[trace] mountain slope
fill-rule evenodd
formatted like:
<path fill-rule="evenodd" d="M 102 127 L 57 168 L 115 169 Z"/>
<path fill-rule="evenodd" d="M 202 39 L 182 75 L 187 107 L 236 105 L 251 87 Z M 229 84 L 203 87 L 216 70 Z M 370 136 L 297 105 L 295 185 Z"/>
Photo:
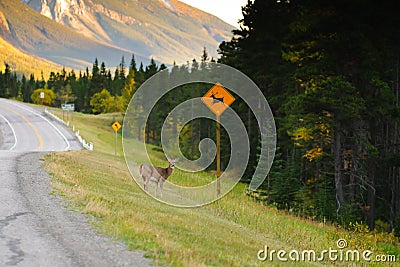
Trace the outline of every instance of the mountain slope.
<path fill-rule="evenodd" d="M 212 56 L 216 56 L 217 47 L 221 41 L 230 39 L 232 27 L 218 18 L 175 0 L 41 0 L 21 0 L 43 15 L 84 35 L 90 39 L 106 43 L 124 50 L 134 51 L 146 58 L 153 57 L 157 60 L 170 64 L 174 61 L 185 62 L 199 55 L 205 46 Z"/>
<path fill-rule="evenodd" d="M 5 65 L 4 67 L 3 62 L 8 64 L 12 70 L 17 72 L 19 74 L 24 74 L 27 76 L 33 73 L 35 76 L 35 78 L 41 78 L 42 70 L 45 79 L 47 79 L 50 71 L 58 70 L 63 67 L 47 60 L 27 54 L 19 50 L 2 38 L 0 36 L 0 71 L 4 71 Z"/>
<path fill-rule="evenodd" d="M 90 65 L 96 57 L 113 65 L 117 64 L 123 54 L 133 53 L 133 51 L 120 48 L 92 39 L 86 37 L 41 15 L 19 1 L 14 1 L 0 0 L 0 12 L 3 18 L 0 27 L 0 35 L 6 40 L 16 47 L 30 54 L 33 54 L 63 65 L 74 68 L 80 68 Z"/>

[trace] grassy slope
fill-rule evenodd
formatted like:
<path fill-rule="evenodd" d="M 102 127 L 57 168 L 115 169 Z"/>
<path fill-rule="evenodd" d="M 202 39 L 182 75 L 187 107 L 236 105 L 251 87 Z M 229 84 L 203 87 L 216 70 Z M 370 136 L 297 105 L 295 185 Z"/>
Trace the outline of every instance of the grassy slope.
<path fill-rule="evenodd" d="M 114 135 L 110 125 L 115 120 L 120 120 L 122 116 L 114 114 L 98 116 L 75 114 L 73 122 L 84 137 L 95 144 L 95 151 L 91 152 L 86 151 L 49 154 L 46 161 L 46 170 L 53 175 L 52 183 L 56 192 L 68 198 L 79 211 L 99 218 L 95 223 L 99 230 L 118 239 L 124 240 L 130 249 L 140 249 L 148 251 L 148 256 L 154 258 L 156 264 L 179 266 L 236 266 L 281 265 L 281 262 L 257 262 L 257 251 L 267 245 L 272 249 L 300 250 L 311 249 L 318 251 L 336 247 L 336 240 L 343 237 L 347 240 L 351 249 L 369 249 L 375 252 L 395 254 L 399 257 L 398 243 L 390 244 L 389 235 L 356 233 L 295 217 L 265 206 L 246 195 L 246 185 L 240 184 L 223 199 L 207 206 L 199 208 L 178 208 L 159 203 L 146 195 L 132 179 L 119 149 L 119 156 L 114 156 Z M 143 151 L 137 151 L 138 160 L 146 155 Z M 161 159 L 162 155 L 155 152 L 152 157 Z M 328 265 L 332 262 L 315 263 L 315 265 Z M 303 262 L 294 265 L 311 265 Z M 186 175 L 189 181 L 192 176 Z"/>

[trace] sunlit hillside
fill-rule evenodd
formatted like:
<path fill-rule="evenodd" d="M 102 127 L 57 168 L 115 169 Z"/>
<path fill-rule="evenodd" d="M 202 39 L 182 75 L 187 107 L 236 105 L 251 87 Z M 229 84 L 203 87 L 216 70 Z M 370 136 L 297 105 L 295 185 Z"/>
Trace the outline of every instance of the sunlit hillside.
<path fill-rule="evenodd" d="M 138 62 L 142 61 L 145 65 L 153 58 L 160 63 L 172 64 L 173 62 L 184 63 L 200 56 L 205 46 L 211 57 L 216 57 L 218 47 L 222 40 L 230 40 L 232 27 L 218 18 L 177 1 L 162 1 L 158 0 L 138 1 L 124 1 L 120 0 L 108 1 L 99 0 L 91 1 L 80 1 L 77 7 L 69 0 L 48 0 L 14 1 L 0 0 L 0 36 L 15 47 L 29 53 L 46 59 L 69 68 L 84 69 L 92 64 L 96 57 L 100 62 L 104 61 L 108 67 L 115 67 L 120 63 L 122 57 L 129 58 L 134 54 Z"/>
<path fill-rule="evenodd" d="M 47 79 L 50 72 L 61 69 L 62 65 L 58 65 L 50 61 L 35 56 L 29 55 L 19 50 L 14 47 L 9 43 L 0 37 L 0 71 L 4 71 L 6 63 L 11 67 L 12 71 L 16 71 L 18 75 L 24 74 L 28 77 L 32 72 L 36 78 L 41 78 L 42 71 L 45 79 Z"/>

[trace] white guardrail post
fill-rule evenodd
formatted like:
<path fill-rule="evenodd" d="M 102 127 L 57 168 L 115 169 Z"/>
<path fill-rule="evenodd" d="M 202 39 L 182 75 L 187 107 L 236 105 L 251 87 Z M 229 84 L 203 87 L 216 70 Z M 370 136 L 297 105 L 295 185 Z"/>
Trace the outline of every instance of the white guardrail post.
<path fill-rule="evenodd" d="M 75 133 L 75 126 L 73 125 L 72 129 L 79 141 L 85 149 L 92 151 L 93 151 L 94 147 L 94 146 L 93 142 L 86 143 L 88 142 L 80 136 L 80 132 L 78 129 Z M 70 121 L 66 122 L 55 115 L 49 111 L 45 107 L 45 113 L 54 119 L 63 124 L 69 127 L 69 122 Z"/>

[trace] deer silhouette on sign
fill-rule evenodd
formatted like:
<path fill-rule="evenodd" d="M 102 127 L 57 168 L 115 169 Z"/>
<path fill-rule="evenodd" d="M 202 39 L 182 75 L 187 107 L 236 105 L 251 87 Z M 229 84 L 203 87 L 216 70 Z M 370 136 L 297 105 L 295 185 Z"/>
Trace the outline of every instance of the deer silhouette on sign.
<path fill-rule="evenodd" d="M 219 98 L 215 96 L 217 94 L 213 92 L 212 91 L 211 98 L 213 99 L 212 104 L 219 103 L 224 103 L 224 97 L 221 97 Z"/>

